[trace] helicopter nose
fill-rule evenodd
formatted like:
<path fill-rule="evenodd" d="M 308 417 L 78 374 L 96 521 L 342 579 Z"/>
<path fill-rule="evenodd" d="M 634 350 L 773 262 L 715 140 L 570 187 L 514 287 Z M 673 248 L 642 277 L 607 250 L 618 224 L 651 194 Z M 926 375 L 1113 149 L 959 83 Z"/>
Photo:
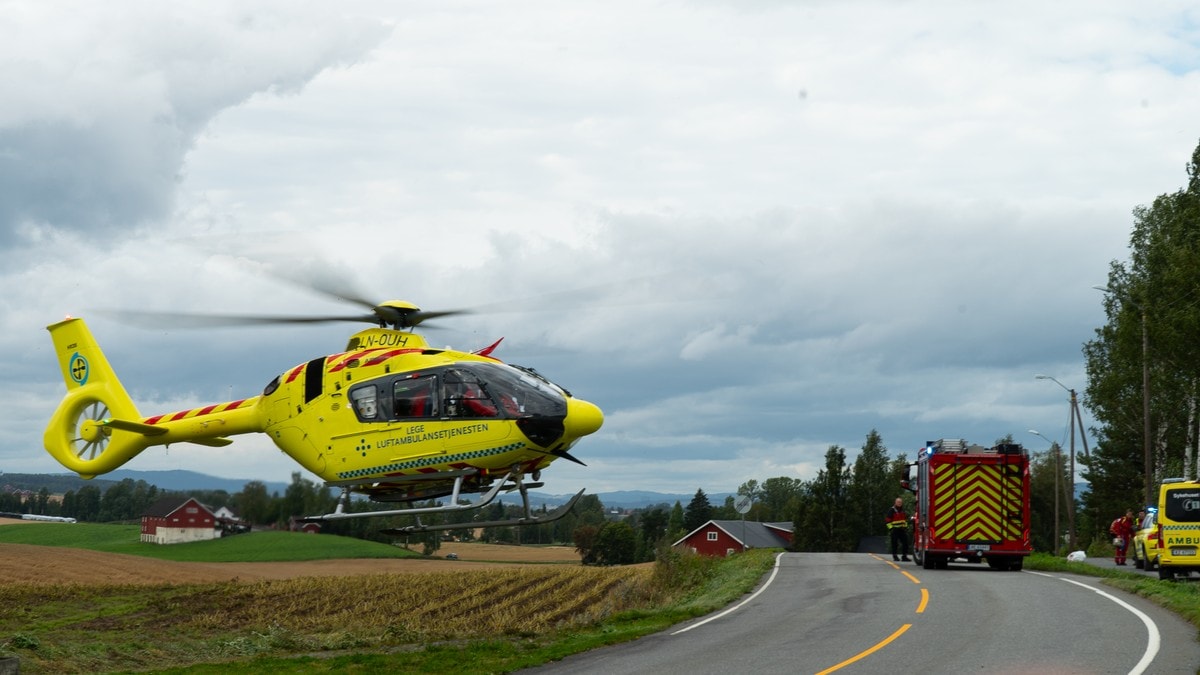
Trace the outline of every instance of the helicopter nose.
<path fill-rule="evenodd" d="M 573 438 L 577 438 L 594 433 L 603 425 L 603 413 L 595 404 L 579 399 L 569 397 L 567 412 L 564 421 L 564 435 Z"/>

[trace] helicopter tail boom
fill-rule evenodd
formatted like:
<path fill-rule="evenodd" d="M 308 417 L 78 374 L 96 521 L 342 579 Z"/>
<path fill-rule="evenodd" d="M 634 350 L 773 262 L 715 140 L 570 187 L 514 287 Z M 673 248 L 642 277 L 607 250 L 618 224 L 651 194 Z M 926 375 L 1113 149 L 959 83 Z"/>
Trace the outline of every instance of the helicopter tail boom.
<path fill-rule="evenodd" d="M 70 318 L 48 327 L 68 392 L 52 417 L 44 435 L 44 447 L 57 460 L 67 468 L 86 478 L 110 471 L 120 466 L 153 443 L 146 430 L 133 430 L 132 421 L 141 419 L 136 407 L 120 382 L 82 319 Z"/>
<path fill-rule="evenodd" d="M 222 436 L 259 429 L 253 403 L 258 399 L 233 402 L 197 410 L 143 419 L 82 319 L 70 318 L 48 327 L 68 392 L 51 418 L 43 437 L 45 449 L 65 467 L 87 479 L 117 469 L 148 447 L 177 442 L 191 442 L 214 446 L 229 444 Z"/>

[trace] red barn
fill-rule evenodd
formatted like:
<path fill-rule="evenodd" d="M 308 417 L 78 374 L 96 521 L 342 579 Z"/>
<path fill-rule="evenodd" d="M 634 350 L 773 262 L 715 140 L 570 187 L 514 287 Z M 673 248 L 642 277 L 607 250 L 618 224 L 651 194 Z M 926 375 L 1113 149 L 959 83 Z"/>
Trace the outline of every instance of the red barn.
<path fill-rule="evenodd" d="M 170 496 L 159 499 L 143 514 L 141 521 L 141 541 L 150 543 L 169 544 L 216 539 L 216 518 L 211 510 L 193 498 Z"/>
<path fill-rule="evenodd" d="M 725 557 L 733 553 L 741 552 L 753 548 L 785 548 L 791 545 L 793 537 L 793 524 L 789 522 L 766 523 L 735 520 L 710 520 L 672 545 L 684 546 L 701 555 Z"/>

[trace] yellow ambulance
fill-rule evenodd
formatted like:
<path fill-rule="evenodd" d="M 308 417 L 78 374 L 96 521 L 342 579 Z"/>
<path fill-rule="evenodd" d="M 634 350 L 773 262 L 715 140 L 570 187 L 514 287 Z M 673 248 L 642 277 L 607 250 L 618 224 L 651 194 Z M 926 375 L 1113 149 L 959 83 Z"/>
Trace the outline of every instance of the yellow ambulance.
<path fill-rule="evenodd" d="M 1172 580 L 1178 572 L 1186 576 L 1192 571 L 1200 571 L 1200 483 L 1176 478 L 1164 479 L 1160 489 L 1158 501 L 1159 557 L 1159 579 Z"/>

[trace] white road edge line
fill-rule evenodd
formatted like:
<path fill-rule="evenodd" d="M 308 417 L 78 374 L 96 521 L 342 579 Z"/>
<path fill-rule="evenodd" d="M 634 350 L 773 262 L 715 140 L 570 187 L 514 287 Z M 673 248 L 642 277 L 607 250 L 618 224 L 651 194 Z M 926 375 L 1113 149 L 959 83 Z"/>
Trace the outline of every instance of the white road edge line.
<path fill-rule="evenodd" d="M 1141 659 L 1129 673 L 1133 675 L 1142 675 L 1150 665 L 1160 649 L 1161 640 L 1160 634 L 1154 621 L 1144 613 L 1117 597 L 1092 586 L 1074 580 L 1036 572 L 1028 572 L 1042 576 L 1058 579 L 1077 585 L 1094 592 L 1116 603 L 1129 611 L 1139 618 L 1147 628 L 1148 634 L 1147 648 Z"/>
<path fill-rule="evenodd" d="M 778 572 L 780 559 L 784 553 L 782 552 L 776 555 L 774 568 L 770 576 L 764 584 L 755 592 L 740 603 L 718 614 L 669 634 L 672 636 L 681 634 L 725 616 L 739 609 L 752 600 L 768 588 L 775 578 Z"/>

